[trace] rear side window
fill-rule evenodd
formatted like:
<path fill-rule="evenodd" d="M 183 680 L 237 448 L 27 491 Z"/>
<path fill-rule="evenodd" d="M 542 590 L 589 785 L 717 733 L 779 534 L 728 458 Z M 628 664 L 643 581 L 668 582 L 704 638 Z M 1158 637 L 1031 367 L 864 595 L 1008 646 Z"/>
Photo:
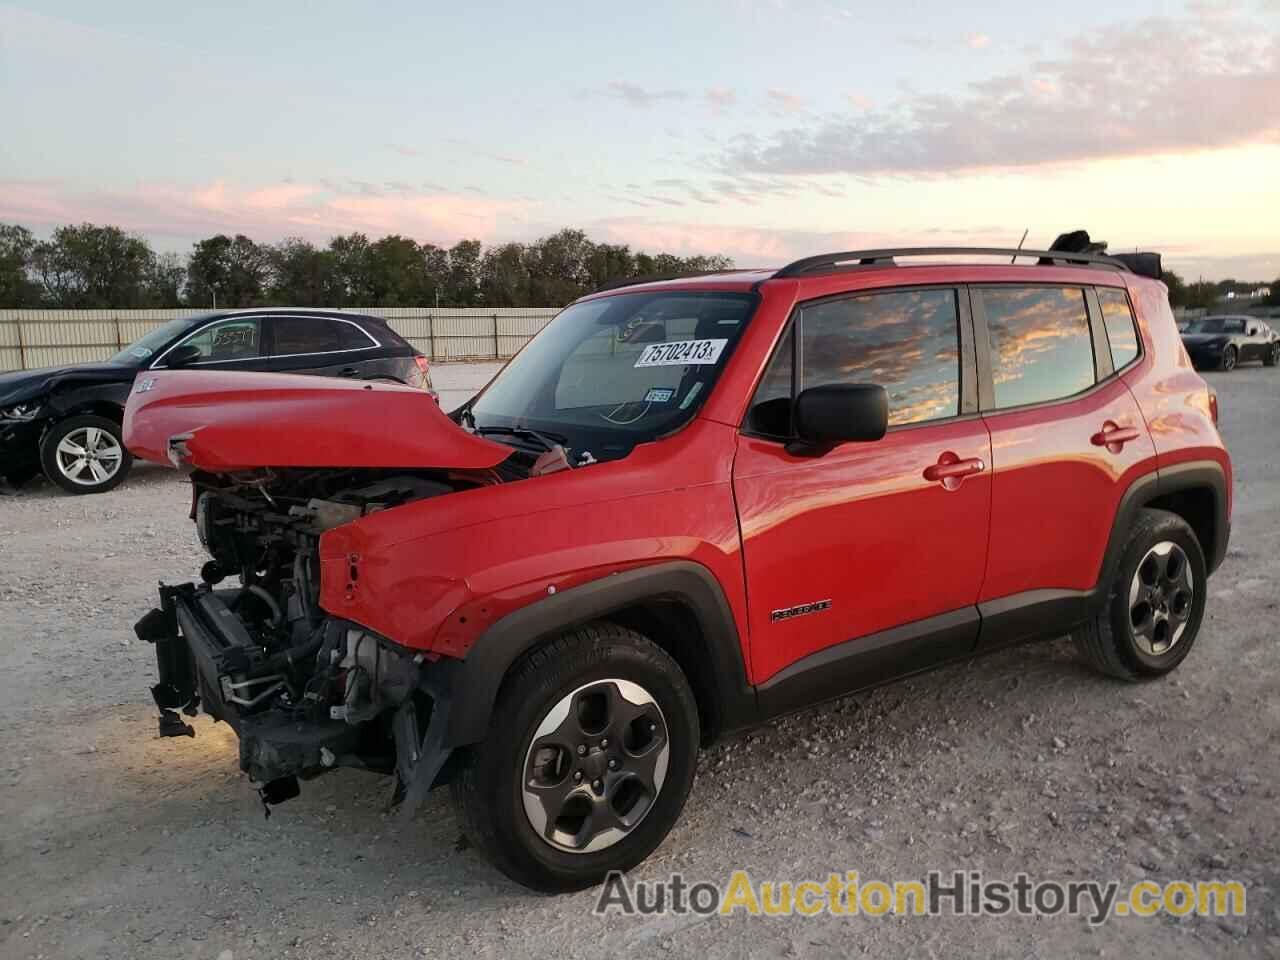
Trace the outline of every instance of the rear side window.
<path fill-rule="evenodd" d="M 1064 398 L 1083 391 L 1095 383 L 1095 371 L 1088 313 L 1083 289 L 1074 287 L 1000 287 L 980 288 L 986 316 L 990 348 L 995 408 L 1006 408 Z"/>
<path fill-rule="evenodd" d="M 1107 333 L 1114 369 L 1119 370 L 1126 366 L 1138 356 L 1138 340 L 1132 312 L 1125 291 L 1113 288 L 1097 288 L 1097 293 Z"/>
<path fill-rule="evenodd" d="M 799 330 L 800 374 L 795 380 L 796 391 L 833 383 L 875 383 L 885 388 L 889 399 L 889 423 L 891 427 L 957 416 L 960 409 L 960 361 L 957 301 L 954 289 L 938 289 L 879 293 L 803 306 L 796 324 L 779 345 L 754 398 L 748 424 L 752 431 L 772 436 L 789 436 L 794 338 Z"/>
<path fill-rule="evenodd" d="M 348 326 L 331 319 L 320 317 L 296 317 L 278 316 L 273 319 L 274 327 L 273 353 L 278 356 L 331 352 L 344 349 L 342 328 Z"/>

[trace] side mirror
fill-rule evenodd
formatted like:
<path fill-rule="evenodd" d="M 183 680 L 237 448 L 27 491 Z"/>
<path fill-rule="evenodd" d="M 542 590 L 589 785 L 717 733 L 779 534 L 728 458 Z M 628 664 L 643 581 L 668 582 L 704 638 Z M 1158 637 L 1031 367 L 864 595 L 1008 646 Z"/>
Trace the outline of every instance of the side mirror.
<path fill-rule="evenodd" d="M 202 355 L 201 349 L 194 345 L 188 344 L 176 348 L 166 356 L 164 365 L 168 368 L 178 368 L 189 364 L 199 359 Z"/>
<path fill-rule="evenodd" d="M 830 384 L 803 390 L 795 401 L 794 424 L 798 439 L 788 444 L 787 451 L 795 455 L 820 456 L 842 442 L 870 442 L 882 439 L 888 427 L 888 397 L 884 388 L 874 384 Z"/>

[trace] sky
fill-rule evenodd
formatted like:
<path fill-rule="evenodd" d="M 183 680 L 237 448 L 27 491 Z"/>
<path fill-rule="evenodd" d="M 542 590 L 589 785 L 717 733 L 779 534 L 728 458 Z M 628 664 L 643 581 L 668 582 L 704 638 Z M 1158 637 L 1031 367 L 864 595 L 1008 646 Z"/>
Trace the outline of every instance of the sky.
<path fill-rule="evenodd" d="M 423 242 L 529 240 L 566 226 L 649 251 L 728 254 L 741 266 L 770 266 L 816 252 L 879 246 L 973 244 L 1042 246 L 1060 232 L 1083 227 L 1116 250 L 1155 249 L 1186 278 L 1270 280 L 1280 275 L 1280 0 L 1055 4 L 993 0 L 888 4 L 839 0 L 654 0 L 641 4 L 438 2 L 295 3 L 283 0 L 189 4 L 164 0 L 44 0 L 0 5 L 0 219 L 42 232 L 66 222 L 113 223 L 145 235 L 158 249 L 186 251 L 194 238 L 239 231 L 263 242 L 297 235 L 321 242 L 340 232 L 403 233 Z"/>

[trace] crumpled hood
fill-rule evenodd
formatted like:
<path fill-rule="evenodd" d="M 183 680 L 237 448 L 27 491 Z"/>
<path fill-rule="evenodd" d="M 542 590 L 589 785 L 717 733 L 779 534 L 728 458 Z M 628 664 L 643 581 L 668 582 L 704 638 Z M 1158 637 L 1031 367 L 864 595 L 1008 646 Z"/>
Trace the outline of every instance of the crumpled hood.
<path fill-rule="evenodd" d="M 0 373 L 0 408 L 4 408 L 42 396 L 61 384 L 72 381 L 80 383 L 112 383 L 132 380 L 138 372 L 134 367 L 108 363 L 92 364 L 84 364 Z"/>
<path fill-rule="evenodd" d="M 135 456 L 166 465 L 184 465 L 219 474 L 263 467 L 330 467 L 488 469 L 511 456 L 511 447 L 471 435 L 448 418 L 427 392 L 398 385 L 302 375 L 239 372 L 149 371 L 138 378 L 125 408 L 124 443 Z M 179 444 L 171 458 L 171 444 Z"/>

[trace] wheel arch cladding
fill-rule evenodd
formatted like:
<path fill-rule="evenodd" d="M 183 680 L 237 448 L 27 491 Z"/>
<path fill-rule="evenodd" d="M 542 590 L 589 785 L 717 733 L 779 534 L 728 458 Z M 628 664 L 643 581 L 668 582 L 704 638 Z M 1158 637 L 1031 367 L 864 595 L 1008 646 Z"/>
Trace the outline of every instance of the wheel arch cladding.
<path fill-rule="evenodd" d="M 1169 466 L 1136 478 L 1124 494 L 1119 505 L 1098 581 L 1098 593 L 1103 596 L 1118 567 L 1128 532 L 1142 508 L 1154 508 L 1166 510 L 1179 516 L 1189 524 L 1201 544 L 1209 574 L 1213 573 L 1225 557 L 1230 529 L 1227 480 L 1223 467 L 1215 461 L 1195 461 Z"/>
<path fill-rule="evenodd" d="M 513 664 L 527 651 L 564 631 L 593 620 L 611 620 L 641 631 L 674 657 L 686 674 L 694 690 L 707 738 L 748 724 L 755 713 L 755 695 L 747 680 L 737 630 L 726 598 L 711 573 L 697 563 L 676 561 L 613 574 L 556 594 L 512 612 L 489 627 L 456 668 L 453 689 L 459 692 L 450 712 L 444 745 L 454 748 L 481 741 L 487 734 L 491 714 L 500 686 Z M 647 630 L 663 630 L 662 636 L 652 636 Z"/>

